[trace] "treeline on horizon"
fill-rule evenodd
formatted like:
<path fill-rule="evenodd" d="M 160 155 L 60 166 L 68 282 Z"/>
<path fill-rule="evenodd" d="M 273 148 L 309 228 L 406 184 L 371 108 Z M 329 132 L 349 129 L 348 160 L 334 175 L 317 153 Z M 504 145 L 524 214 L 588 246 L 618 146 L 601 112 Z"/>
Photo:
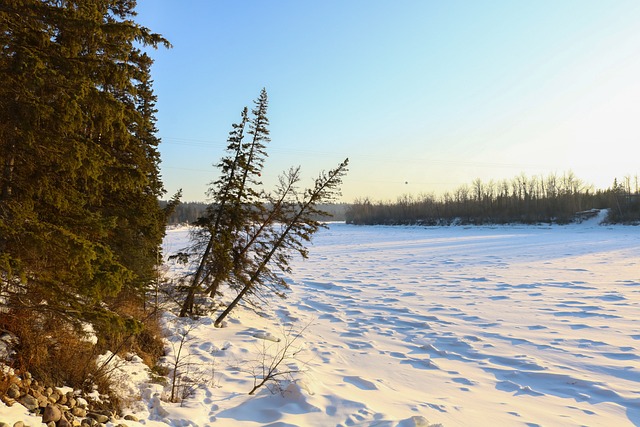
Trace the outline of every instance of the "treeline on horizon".
<path fill-rule="evenodd" d="M 551 174 L 546 177 L 520 175 L 510 180 L 484 182 L 478 178 L 469 185 L 463 185 L 454 191 L 446 193 L 439 197 L 432 194 L 424 194 L 419 196 L 403 195 L 394 202 L 372 201 L 368 198 L 357 200 L 347 208 L 345 219 L 347 223 L 359 225 L 425 225 L 429 226 L 458 224 L 467 225 L 501 224 L 514 223 L 528 224 L 547 223 L 566 224 L 585 217 L 579 213 L 596 209 L 608 209 L 607 223 L 640 224 L 640 197 L 638 177 L 625 176 L 620 182 L 615 178 L 612 186 L 605 190 L 595 190 L 576 177 L 571 171 L 562 175 Z"/>
<path fill-rule="evenodd" d="M 190 201 L 192 202 L 182 202 L 178 205 L 174 207 L 172 212 L 168 219 L 168 225 L 193 224 L 203 216 L 209 204 L 204 202 Z M 313 219 L 320 221 L 344 221 L 346 212 L 349 206 L 347 203 L 332 203 L 330 204 L 322 204 L 318 206 L 322 211 L 328 213 L 328 215 L 319 215 Z M 160 207 L 164 209 L 167 205 L 168 201 L 160 201 Z"/>

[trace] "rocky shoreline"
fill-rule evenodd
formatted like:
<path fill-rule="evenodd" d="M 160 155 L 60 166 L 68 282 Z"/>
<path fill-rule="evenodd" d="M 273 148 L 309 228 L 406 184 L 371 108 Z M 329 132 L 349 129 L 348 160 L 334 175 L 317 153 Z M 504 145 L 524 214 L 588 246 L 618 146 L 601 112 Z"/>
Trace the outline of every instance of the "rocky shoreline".
<path fill-rule="evenodd" d="M 125 415 L 122 419 L 116 413 L 105 408 L 105 404 L 96 402 L 86 394 L 71 391 L 64 393 L 58 389 L 51 387 L 45 387 L 27 373 L 21 378 L 15 376 L 11 378 L 11 383 L 1 399 L 6 405 L 11 406 L 19 403 L 32 413 L 42 416 L 42 422 L 49 427 L 103 427 L 110 421 L 118 427 L 128 427 L 121 421 L 139 421 L 132 415 Z M 0 420 L 0 427 L 30 427 L 26 423 L 19 421 L 11 425 Z"/>

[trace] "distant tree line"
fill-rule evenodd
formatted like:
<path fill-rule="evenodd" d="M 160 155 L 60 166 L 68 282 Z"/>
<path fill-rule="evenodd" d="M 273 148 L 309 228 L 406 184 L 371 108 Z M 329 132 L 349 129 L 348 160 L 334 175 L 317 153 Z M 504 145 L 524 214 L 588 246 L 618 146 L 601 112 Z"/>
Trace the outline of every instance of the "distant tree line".
<path fill-rule="evenodd" d="M 208 205 L 203 202 L 182 202 L 177 205 L 168 219 L 168 225 L 189 224 L 194 223 L 197 219 L 203 215 Z M 162 209 L 169 203 L 163 200 L 159 202 Z"/>
<path fill-rule="evenodd" d="M 574 221 L 577 213 L 595 209 L 609 209 L 607 221 L 613 223 L 640 223 L 640 198 L 638 178 L 625 177 L 621 182 L 615 180 L 613 186 L 606 190 L 595 190 L 576 177 L 571 171 L 562 175 L 535 176 L 531 177 L 522 174 L 510 180 L 484 182 L 478 178 L 469 185 L 464 185 L 439 197 L 429 194 L 414 197 L 409 195 L 400 196 L 395 202 L 374 202 L 368 199 L 358 200 L 349 207 L 346 213 L 346 223 L 371 225 L 376 224 L 398 225 L 403 224 L 440 225 L 465 224 L 473 225 L 517 223 L 529 224 L 542 223 L 555 223 L 562 224 Z"/>
<path fill-rule="evenodd" d="M 637 175 L 632 178 L 626 175 L 620 183 L 615 179 L 612 187 L 606 190 L 607 208 L 609 208 L 609 212 L 607 220 L 612 223 L 639 224 L 640 220 L 640 193 L 638 176 Z"/>
<path fill-rule="evenodd" d="M 168 225 L 189 224 L 194 224 L 205 212 L 209 204 L 202 202 L 182 202 L 174 208 L 168 219 Z M 333 203 L 331 204 L 322 204 L 318 207 L 327 214 L 315 216 L 314 219 L 321 221 L 344 221 L 346 212 L 349 206 L 347 203 Z M 165 208 L 169 202 L 165 201 L 160 201 L 160 207 Z"/>

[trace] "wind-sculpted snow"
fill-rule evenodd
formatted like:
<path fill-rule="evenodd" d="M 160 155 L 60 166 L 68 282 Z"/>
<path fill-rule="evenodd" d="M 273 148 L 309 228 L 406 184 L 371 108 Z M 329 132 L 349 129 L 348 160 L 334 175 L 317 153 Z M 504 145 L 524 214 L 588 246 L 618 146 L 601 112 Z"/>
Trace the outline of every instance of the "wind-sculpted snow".
<path fill-rule="evenodd" d="M 148 426 L 164 425 L 267 426 L 383 426 L 404 427 L 439 424 L 450 426 L 640 426 L 640 232 L 636 227 L 606 227 L 593 222 L 570 226 L 510 227 L 359 227 L 336 223 L 316 235 L 308 260 L 295 262 L 289 282 L 291 289 L 287 300 L 274 299 L 263 316 L 246 309 L 236 312 L 220 330 L 206 317 L 193 322 L 168 315 L 165 324 L 175 332 L 182 325 L 192 325 L 187 354 L 200 366 L 210 366 L 215 380 L 203 386 L 181 406 L 157 399 L 167 391 L 148 382 L 139 385 L 143 398 L 136 413 Z M 249 370 L 264 349 L 287 342 L 287 331 L 300 331 L 304 326 L 296 359 L 288 361 L 287 368 L 300 371 L 275 394 L 263 387 L 254 397 L 246 395 L 254 383 Z M 166 255 L 185 245 L 186 228 L 168 231 Z M 181 267 L 168 264 L 175 275 Z"/>
<path fill-rule="evenodd" d="M 638 333 L 640 329 L 640 236 L 636 228 L 579 225 L 563 227 L 431 228 L 358 227 L 335 225 L 317 238 L 310 260 L 295 267 L 289 311 L 302 313 L 300 320 L 317 319 L 306 338 L 320 362 L 314 369 L 333 392 L 363 402 L 368 407 L 387 414 L 401 406 L 445 425 L 640 425 L 640 349 Z"/>
<path fill-rule="evenodd" d="M 640 267 L 638 263 L 640 234 L 635 227 L 609 227 L 587 224 L 559 227 L 485 227 L 479 228 L 363 227 L 335 224 L 317 234 L 308 260 L 296 262 L 289 283 L 292 289 L 287 301 L 274 300 L 270 320 L 241 314 L 223 330 L 210 332 L 215 343 L 227 340 L 237 347 L 230 349 L 239 359 L 251 353 L 248 338 L 277 335 L 277 324 L 300 327 L 311 324 L 304 332 L 306 369 L 287 393 L 271 395 L 265 390 L 253 400 L 231 393 L 250 381 L 240 375 L 226 375 L 212 394 L 219 408 L 210 413 L 218 425 L 265 425 L 414 426 L 428 421 L 446 426 L 614 426 L 640 425 Z"/>

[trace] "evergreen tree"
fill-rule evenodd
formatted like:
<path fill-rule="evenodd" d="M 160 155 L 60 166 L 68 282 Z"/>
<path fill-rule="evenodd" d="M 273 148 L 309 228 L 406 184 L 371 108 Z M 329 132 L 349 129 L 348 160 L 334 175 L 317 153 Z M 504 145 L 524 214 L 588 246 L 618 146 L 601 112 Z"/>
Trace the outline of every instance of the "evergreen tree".
<path fill-rule="evenodd" d="M 230 270 L 232 237 L 234 229 L 238 226 L 235 222 L 242 217 L 234 200 L 241 198 L 241 183 L 246 160 L 242 159 L 246 156 L 243 143 L 245 129 L 248 121 L 248 111 L 246 107 L 242 112 L 240 122 L 232 125 L 233 129 L 229 134 L 227 151 L 230 155 L 224 156 L 218 166 L 222 172 L 219 179 L 213 182 L 207 194 L 213 201 L 207 208 L 204 216 L 200 217 L 196 223 L 196 227 L 192 234 L 193 245 L 191 249 L 193 253 L 201 254 L 197 267 L 188 287 L 185 299 L 182 305 L 180 315 L 192 314 L 194 309 L 195 295 L 202 290 L 203 284 L 210 282 L 211 277 L 223 279 L 226 272 Z"/>
<path fill-rule="evenodd" d="M 102 0 L 8 0 L 0 8 L 0 166 L 0 275 L 5 313 L 15 310 L 48 311 L 72 320 L 92 320 L 99 328 L 129 327 L 134 325 L 110 311 L 104 302 L 126 290 L 138 294 L 150 277 L 163 233 L 164 215 L 156 200 L 163 192 L 158 172 L 159 158 L 155 136 L 154 99 L 149 75 L 150 59 L 138 46 L 168 45 L 167 40 L 132 21 L 136 1 Z"/>
<path fill-rule="evenodd" d="M 250 246 L 254 252 L 253 263 L 244 265 L 243 271 L 236 273 L 236 277 L 243 285 L 236 297 L 218 317 L 214 323 L 217 327 L 248 293 L 266 285 L 271 286 L 278 294 L 278 287 L 286 289 L 287 285 L 280 272 L 290 273 L 289 263 L 294 253 L 306 258 L 308 253 L 305 243 L 310 241 L 314 233 L 324 224 L 314 218 L 323 213 L 317 205 L 331 201 L 338 195 L 342 179 L 347 172 L 348 158 L 336 168 L 326 173 L 322 173 L 315 181 L 314 188 L 306 189 L 301 196 L 293 190 L 299 178 L 299 169 L 292 169 L 280 182 L 279 193 L 283 201 L 288 199 L 287 195 L 291 194 L 294 199 L 272 206 L 272 212 L 277 212 L 277 221 L 265 221 L 267 232 L 262 234 L 263 238 Z"/>
<path fill-rule="evenodd" d="M 195 243 L 190 251 L 199 255 L 198 265 L 187 289 L 185 298 L 180 311 L 181 316 L 193 313 L 196 294 L 203 292 L 215 296 L 221 283 L 232 283 L 231 272 L 241 270 L 246 258 L 242 251 L 242 243 L 264 210 L 260 193 L 257 189 L 261 184 L 259 180 L 266 156 L 266 144 L 270 141 L 267 116 L 268 98 L 266 91 L 263 87 L 249 118 L 247 107 L 242 111 L 240 123 L 234 124 L 229 136 L 227 150 L 229 154 L 222 159 L 218 166 L 221 172 L 220 178 L 212 183 L 207 195 L 212 201 L 205 214 L 196 223 L 197 227 L 192 236 Z M 245 142 L 245 132 L 247 128 L 250 140 Z"/>
<path fill-rule="evenodd" d="M 222 283 L 238 291 L 238 296 L 219 318 L 217 324 L 246 296 L 272 294 L 283 296 L 283 291 L 287 286 L 280 273 L 289 271 L 289 262 L 293 254 L 308 255 L 304 244 L 321 225 L 318 218 L 329 214 L 319 209 L 319 205 L 329 201 L 335 196 L 347 167 L 346 160 L 336 169 L 319 177 L 314 188 L 300 194 L 297 189 L 300 177 L 299 168 L 292 168 L 282 176 L 274 194 L 269 194 L 259 190 L 262 167 L 267 156 L 266 145 L 269 141 L 267 110 L 268 102 L 266 90 L 262 89 L 249 118 L 245 107 L 240 123 L 234 124 L 228 140 L 227 154 L 219 164 L 221 175 L 212 185 L 208 193 L 212 201 L 204 216 L 198 220 L 196 229 L 192 236 L 194 243 L 189 253 L 198 257 L 198 264 L 187 288 L 180 315 L 185 316 L 194 313 L 195 298 L 197 294 L 208 294 L 213 297 L 217 295 Z M 244 130 L 247 126 L 249 138 L 246 142 Z"/>

